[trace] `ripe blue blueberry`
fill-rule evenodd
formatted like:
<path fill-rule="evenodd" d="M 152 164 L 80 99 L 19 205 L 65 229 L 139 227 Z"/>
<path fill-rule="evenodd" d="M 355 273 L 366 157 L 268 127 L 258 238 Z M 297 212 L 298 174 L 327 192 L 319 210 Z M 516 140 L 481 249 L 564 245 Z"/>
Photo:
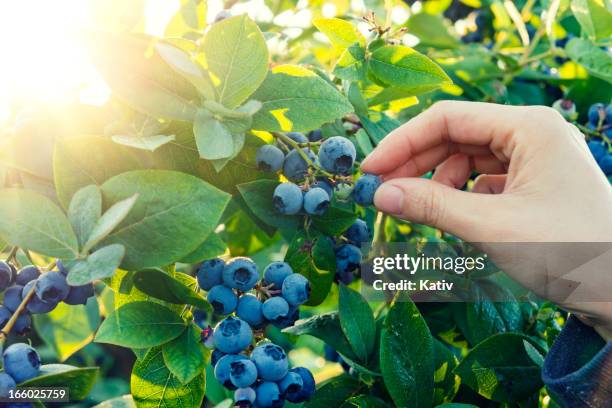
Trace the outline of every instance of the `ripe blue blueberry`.
<path fill-rule="evenodd" d="M 0 261 L 0 291 L 4 290 L 5 289 L 10 285 L 14 278 L 13 274 L 13 270 L 9 264 L 3 261 Z"/>
<path fill-rule="evenodd" d="M 591 105 L 588 110 L 588 120 L 591 124 L 596 125 L 598 124 L 601 117 L 600 115 L 605 115 L 605 105 L 602 103 L 596 103 L 592 105 Z"/>
<path fill-rule="evenodd" d="M 310 189 L 304 196 L 303 202 L 306 213 L 313 215 L 322 215 L 326 212 L 329 207 L 330 203 L 330 198 L 326 191 L 321 188 L 316 187 Z"/>
<path fill-rule="evenodd" d="M 4 372 L 0 372 L 0 397 L 2 398 L 6 398 L 10 395 L 8 391 L 13 390 L 16 388 L 16 384 L 14 379 L 11 376 Z"/>
<path fill-rule="evenodd" d="M 237 289 L 244 292 L 253 288 L 259 279 L 259 275 L 257 266 L 251 259 L 244 257 L 236 257 L 229 261 L 225 266 L 223 272 L 223 281 L 224 285 Z"/>
<path fill-rule="evenodd" d="M 302 133 L 298 132 L 287 132 L 285 135 L 290 138 L 297 143 L 306 143 L 309 141 L 307 137 Z"/>
<path fill-rule="evenodd" d="M 59 272 L 51 271 L 41 275 L 38 279 L 38 282 L 36 286 L 36 295 L 43 301 L 49 303 L 57 303 L 63 300 L 67 297 L 70 288 L 66 282 L 66 277 Z"/>
<path fill-rule="evenodd" d="M 283 282 L 285 278 L 293 273 L 291 266 L 285 262 L 276 261 L 271 263 L 265 268 L 264 273 L 264 282 L 267 284 L 273 284 L 272 290 L 281 290 Z"/>
<path fill-rule="evenodd" d="M 310 284 L 307 278 L 300 274 L 294 273 L 285 279 L 282 286 L 282 295 L 290 306 L 295 306 L 300 305 L 306 302 L 309 298 L 311 289 Z"/>
<path fill-rule="evenodd" d="M 364 174 L 356 181 L 354 189 L 352 193 L 353 200 L 358 204 L 362 206 L 369 206 L 373 204 L 374 196 L 376 191 L 381 184 L 381 180 L 378 176 L 370 174 Z"/>
<path fill-rule="evenodd" d="M 221 351 L 217 349 L 216 349 L 212 351 L 210 361 L 212 366 L 214 367 L 220 359 L 226 355 L 226 354 Z"/>
<path fill-rule="evenodd" d="M 203 262 L 198 270 L 197 274 L 197 278 L 198 284 L 200 288 L 206 291 L 210 290 L 214 286 L 219 285 L 223 283 L 222 278 L 223 271 L 225 266 L 225 262 L 221 259 L 215 258 Z"/>
<path fill-rule="evenodd" d="M 599 165 L 602 170 L 606 175 L 607 176 L 612 175 L 612 155 L 608 154 L 599 161 Z"/>
<path fill-rule="evenodd" d="M 71 305 L 78 305 L 80 304 L 85 305 L 90 297 L 94 296 L 94 289 L 93 284 L 89 283 L 89 284 L 78 286 L 70 286 L 68 294 L 64 300 L 65 303 Z"/>
<path fill-rule="evenodd" d="M 588 147 L 596 161 L 600 160 L 608 154 L 606 145 L 603 143 L 599 141 L 596 140 L 592 140 L 588 142 Z"/>
<path fill-rule="evenodd" d="M 300 374 L 294 371 L 290 370 L 278 383 L 280 391 L 283 397 L 287 400 L 291 402 L 296 400 L 300 394 L 303 386 L 303 380 Z"/>
<path fill-rule="evenodd" d="M 272 382 L 265 381 L 258 385 L 256 389 L 256 395 L 255 406 L 263 408 L 281 408 L 284 404 L 284 400 L 282 399 L 278 385 L 276 383 Z"/>
<path fill-rule="evenodd" d="M 13 285 L 6 290 L 4 294 L 3 305 L 13 313 L 19 306 L 22 300 L 22 296 L 23 286 L 19 285 Z"/>
<path fill-rule="evenodd" d="M 371 239 L 371 235 L 370 230 L 366 222 L 361 219 L 357 219 L 342 235 L 352 244 L 360 247 L 363 243 L 367 243 Z"/>
<path fill-rule="evenodd" d="M 219 359 L 214 368 L 214 376 L 222 385 L 231 390 L 236 388 L 233 384 L 230 379 L 230 375 L 231 365 L 234 362 L 249 359 L 243 355 L 231 354 L 227 354 Z"/>
<path fill-rule="evenodd" d="M 337 272 L 352 272 L 359 268 L 362 259 L 362 255 L 361 250 L 357 247 L 351 244 L 344 244 L 339 247 L 336 251 L 336 258 Z"/>
<path fill-rule="evenodd" d="M 290 215 L 296 214 L 301 210 L 303 202 L 303 194 L 301 189 L 295 184 L 286 182 L 280 184 L 275 188 L 273 196 L 273 204 L 276 210 L 281 214 Z"/>
<path fill-rule="evenodd" d="M 58 302 L 45 302 L 40 299 L 36 293 L 31 297 L 31 298 L 27 305 L 27 310 L 33 314 L 38 314 L 47 313 L 54 309 L 57 306 Z M 22 298 L 24 298 L 38 282 L 37 280 L 32 280 L 26 284 L 23 288 L 22 293 Z"/>
<path fill-rule="evenodd" d="M 244 388 L 240 388 L 235 391 L 234 396 L 234 401 L 238 407 L 242 408 L 243 407 L 251 407 L 254 402 L 255 402 L 256 398 L 256 393 L 254 389 L 249 387 Z"/>
<path fill-rule="evenodd" d="M 213 309 L 218 313 L 224 315 L 232 313 L 237 307 L 238 299 L 236 295 L 231 288 L 227 287 L 223 285 L 216 285 L 208 291 L 207 298 L 208 302 L 212 305 Z"/>
<path fill-rule="evenodd" d="M 195 309 L 193 312 L 193 320 L 196 325 L 201 328 L 204 329 L 208 326 L 208 313 L 206 310 L 200 309 Z"/>
<path fill-rule="evenodd" d="M 252 329 L 246 322 L 236 317 L 229 316 L 217 324 L 214 330 L 213 339 L 215 347 L 225 353 L 230 354 L 234 354 L 242 351 L 248 347 L 251 344 L 253 337 Z"/>
<path fill-rule="evenodd" d="M 330 172 L 336 174 L 347 174 L 352 169 L 356 156 L 356 149 L 352 142 L 347 138 L 340 136 L 335 136 L 326 140 L 321 144 L 318 157 L 321 167 Z"/>
<path fill-rule="evenodd" d="M 292 372 L 296 372 L 302 377 L 302 381 L 303 385 L 301 390 L 298 394 L 293 402 L 303 402 L 308 400 L 315 394 L 316 388 L 316 384 L 313 376 L 311 372 L 307 369 L 303 367 L 296 367 L 291 370 Z"/>
<path fill-rule="evenodd" d="M 327 179 L 325 178 L 320 178 L 311 185 L 311 188 L 321 188 L 326 191 L 331 200 L 333 196 L 334 191 L 332 183 Z"/>
<path fill-rule="evenodd" d="M 18 272 L 15 281 L 17 285 L 24 286 L 31 281 L 37 279 L 40 275 L 39 269 L 35 266 L 30 265 L 23 268 Z"/>
<path fill-rule="evenodd" d="M 289 305 L 285 299 L 281 297 L 271 297 L 264 302 L 262 308 L 262 312 L 265 318 L 271 321 L 275 321 L 280 318 L 288 316 L 289 310 Z"/>
<path fill-rule="evenodd" d="M 280 317 L 271 323 L 274 325 L 274 326 L 282 330 L 283 329 L 294 325 L 299 318 L 299 307 L 295 306 L 290 306 L 288 314 L 284 317 Z"/>
<path fill-rule="evenodd" d="M 253 327 L 258 327 L 263 324 L 265 320 L 262 311 L 262 302 L 255 296 L 251 294 L 244 294 L 239 298 L 237 307 L 236 311 L 236 315 L 243 320 Z"/>
<path fill-rule="evenodd" d="M 292 149 L 287 155 L 284 162 L 283 167 L 283 172 L 284 176 L 290 180 L 294 181 L 298 181 L 303 179 L 306 175 L 308 171 L 308 164 L 296 149 Z M 316 157 L 310 149 L 306 148 L 300 148 L 312 162 L 316 161 Z"/>
<path fill-rule="evenodd" d="M 58 269 L 58 270 L 62 275 L 67 276 L 69 271 L 68 270 L 63 264 L 60 259 L 56 261 L 56 266 Z"/>
<path fill-rule="evenodd" d="M 7 308 L 3 306 L 0 306 L 0 329 L 2 329 L 10 319 L 12 315 L 12 311 L 11 311 Z"/>
<path fill-rule="evenodd" d="M 321 129 L 317 129 L 312 131 L 308 134 L 308 140 L 311 142 L 316 142 L 320 141 L 323 137 L 323 134 Z"/>
<path fill-rule="evenodd" d="M 233 385 L 238 388 L 243 388 L 248 387 L 255 383 L 257 379 L 257 369 L 255 365 L 252 361 L 246 359 L 233 362 L 230 365 L 230 379 Z"/>
<path fill-rule="evenodd" d="M 5 372 L 13 378 L 17 384 L 35 377 L 37 377 L 41 363 L 39 354 L 34 348 L 24 343 L 15 343 L 5 349 L 3 356 Z"/>
<path fill-rule="evenodd" d="M 25 335 L 30 332 L 32 323 L 31 316 L 27 311 L 23 311 L 19 316 L 15 322 L 13 329 L 17 334 L 21 336 Z"/>
<path fill-rule="evenodd" d="M 271 343 L 266 343 L 258 345 L 254 348 L 250 356 L 251 361 L 256 365 L 259 377 L 265 381 L 277 381 L 284 377 L 288 370 L 288 360 L 285 351 L 278 345 Z"/>
<path fill-rule="evenodd" d="M 608 125 L 612 125 L 612 104 L 608 104 L 605 109 L 605 123 Z"/>
<path fill-rule="evenodd" d="M 260 147 L 256 154 L 256 164 L 258 169 L 262 171 L 269 172 L 275 172 L 281 169 L 283 165 L 285 158 L 283 151 L 276 146 L 267 144 Z"/>

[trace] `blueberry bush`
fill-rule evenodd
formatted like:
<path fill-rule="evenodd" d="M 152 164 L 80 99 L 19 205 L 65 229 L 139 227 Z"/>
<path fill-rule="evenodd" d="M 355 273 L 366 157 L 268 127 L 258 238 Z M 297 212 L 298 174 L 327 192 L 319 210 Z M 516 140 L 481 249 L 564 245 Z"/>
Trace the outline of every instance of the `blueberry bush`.
<path fill-rule="evenodd" d="M 0 235 L 4 261 L 0 262 L 2 371 L 0 375 L 1 398 L 22 387 L 67 386 L 73 406 L 122 407 L 447 407 L 558 407 L 539 379 L 543 359 L 568 315 L 553 304 L 506 288 L 513 283 L 498 269 L 461 277 L 482 299 L 472 303 L 367 302 L 360 293 L 360 266 L 371 243 L 461 242 L 443 231 L 385 216 L 372 206 L 380 178 L 359 172 L 359 164 L 390 131 L 436 102 L 449 99 L 550 106 L 583 131 L 595 160 L 612 182 L 612 72 L 610 3 L 600 0 L 365 1 L 359 2 L 228 1 L 221 12 L 201 0 L 183 0 L 161 35 L 146 35 L 144 2 L 130 1 L 116 8 L 113 23 L 81 33 L 93 65 L 113 93 L 102 107 L 73 102 L 46 106 L 17 105 L 10 124 L 0 132 Z M 44 406 L 34 402 L 5 406 Z"/>

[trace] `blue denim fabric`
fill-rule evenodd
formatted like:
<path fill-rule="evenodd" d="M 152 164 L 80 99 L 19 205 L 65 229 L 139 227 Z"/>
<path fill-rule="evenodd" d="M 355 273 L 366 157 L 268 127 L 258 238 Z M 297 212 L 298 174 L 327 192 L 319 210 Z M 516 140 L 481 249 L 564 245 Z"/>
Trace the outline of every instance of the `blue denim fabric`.
<path fill-rule="evenodd" d="M 598 334 L 593 328 L 584 324 L 574 316 L 570 316 L 563 330 L 557 338 L 546 357 L 542 372 L 542 377 L 551 395 L 561 405 L 568 408 L 612 408 L 612 341 L 607 343 Z"/>

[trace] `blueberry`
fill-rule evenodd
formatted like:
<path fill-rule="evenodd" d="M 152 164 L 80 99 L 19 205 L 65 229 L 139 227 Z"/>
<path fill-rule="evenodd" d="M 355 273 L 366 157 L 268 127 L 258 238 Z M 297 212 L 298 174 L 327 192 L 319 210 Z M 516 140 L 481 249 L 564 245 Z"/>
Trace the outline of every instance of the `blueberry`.
<path fill-rule="evenodd" d="M 281 290 L 283 282 L 285 278 L 293 273 L 291 266 L 288 263 L 279 261 L 270 263 L 265 269 L 264 272 L 264 280 L 266 284 L 273 284 L 272 290 Z"/>
<path fill-rule="evenodd" d="M 14 278 L 13 274 L 13 270 L 9 264 L 4 261 L 0 261 L 0 291 L 2 291 L 8 287 L 10 285 Z"/>
<path fill-rule="evenodd" d="M 255 406 L 263 408 L 279 408 L 283 406 L 284 402 L 280 394 L 279 386 L 275 383 L 266 381 L 259 384 L 256 390 L 256 397 Z"/>
<path fill-rule="evenodd" d="M 225 263 L 224 261 L 218 258 L 217 258 L 204 261 L 199 268 L 197 274 L 197 278 L 198 284 L 202 290 L 208 291 L 214 286 L 222 284 L 222 276 Z"/>
<path fill-rule="evenodd" d="M 299 396 L 303 387 L 303 380 L 300 374 L 294 371 L 289 371 L 278 383 L 280 391 L 284 398 L 289 401 L 292 402 L 298 399 Z"/>
<path fill-rule="evenodd" d="M 306 143 L 309 141 L 307 137 L 302 133 L 298 132 L 289 132 L 285 134 L 285 135 L 297 143 Z"/>
<path fill-rule="evenodd" d="M 323 137 L 323 134 L 321 129 L 317 129 L 312 131 L 308 134 L 308 140 L 311 142 L 316 142 L 320 141 Z"/>
<path fill-rule="evenodd" d="M 262 308 L 262 312 L 264 317 L 270 321 L 274 321 L 280 318 L 288 316 L 289 310 L 289 305 L 285 299 L 281 297 L 271 297 L 264 302 Z"/>
<path fill-rule="evenodd" d="M 355 277 L 354 273 L 352 271 L 346 270 L 341 270 L 337 269 L 334 277 L 334 281 L 337 283 L 342 283 L 346 285 L 348 285 L 354 281 Z"/>
<path fill-rule="evenodd" d="M 588 142 L 588 147 L 597 162 L 598 161 L 600 160 L 608 154 L 607 148 L 605 144 L 599 141 L 595 140 L 592 140 Z"/>
<path fill-rule="evenodd" d="M 361 250 L 357 247 L 351 244 L 344 244 L 339 247 L 336 251 L 336 260 L 337 272 L 352 272 L 359 268 L 362 259 L 362 255 Z"/>
<path fill-rule="evenodd" d="M 302 377 L 302 381 L 303 385 L 301 390 L 296 397 L 292 402 L 303 402 L 309 400 L 314 394 L 316 390 L 316 384 L 311 372 L 307 369 L 303 367 L 296 367 L 291 370 L 292 372 L 296 372 Z"/>
<path fill-rule="evenodd" d="M 195 309 L 193 312 L 193 320 L 195 324 L 199 327 L 203 329 L 207 327 L 208 325 L 208 313 L 206 310 L 200 309 Z"/>
<path fill-rule="evenodd" d="M 30 379 L 36 377 L 38 374 L 41 362 L 38 352 L 32 347 L 23 343 L 17 343 L 6 348 L 3 354 L 4 366 L 5 372 L 13 378 L 17 384 Z"/>
<path fill-rule="evenodd" d="M 605 123 L 608 125 L 612 125 L 612 104 L 608 104 L 605 109 Z"/>
<path fill-rule="evenodd" d="M 13 313 L 12 311 L 11 311 L 7 308 L 3 306 L 0 306 L 0 329 L 3 328 L 10 319 Z"/>
<path fill-rule="evenodd" d="M 358 204 L 362 206 L 369 206 L 373 204 L 374 196 L 376 191 L 381 184 L 381 180 L 378 176 L 370 174 L 363 174 L 357 181 L 355 185 L 354 189 L 352 193 L 353 200 Z"/>
<path fill-rule="evenodd" d="M 604 114 L 605 116 L 605 105 L 601 103 L 596 103 L 592 105 L 591 105 L 588 110 L 588 120 L 591 124 L 596 125 L 598 125 L 601 116 L 599 115 Z"/>
<path fill-rule="evenodd" d="M 238 388 L 243 388 L 248 387 L 255 383 L 257 379 L 257 369 L 255 365 L 252 361 L 246 359 L 233 362 L 230 365 L 230 379 L 233 385 Z"/>
<path fill-rule="evenodd" d="M 216 349 L 212 351 L 210 361 L 211 365 L 214 367 L 221 358 L 226 355 L 226 354 L 221 351 L 217 349 Z"/>
<path fill-rule="evenodd" d="M 36 295 L 43 301 L 49 303 L 57 303 L 63 300 L 67 297 L 70 288 L 66 282 L 66 278 L 59 272 L 51 271 L 41 275 L 38 279 L 38 282 L 36 286 Z"/>
<path fill-rule="evenodd" d="M 67 269 L 60 260 L 57 260 L 56 262 L 56 266 L 58 269 L 58 270 L 62 275 L 67 276 L 69 271 Z"/>
<path fill-rule="evenodd" d="M 259 279 L 259 275 L 257 266 L 251 259 L 244 257 L 237 257 L 229 261 L 224 268 L 223 273 L 223 281 L 224 285 L 237 289 L 244 292 L 253 288 Z"/>
<path fill-rule="evenodd" d="M 338 362 L 340 357 L 336 350 L 335 350 L 330 346 L 326 343 L 324 346 L 324 357 L 327 361 L 334 362 Z"/>
<path fill-rule="evenodd" d="M 257 368 L 260 378 L 265 381 L 277 381 L 284 377 L 288 370 L 288 360 L 285 351 L 278 345 L 271 343 L 263 343 L 254 348 L 250 356 L 251 361 L 253 361 Z"/>
<path fill-rule="evenodd" d="M 566 99 L 559 99 L 554 102 L 552 106 L 557 111 L 567 120 L 572 120 L 576 114 L 576 107 L 573 101 Z"/>
<path fill-rule="evenodd" d="M 311 188 L 304 196 L 303 202 L 306 213 L 313 215 L 322 215 L 326 212 L 329 207 L 330 203 L 330 197 L 324 189 L 316 187 L 317 188 Z"/>
<path fill-rule="evenodd" d="M 334 136 L 324 141 L 320 147 L 318 156 L 321 167 L 330 172 L 336 174 L 347 174 L 352 169 L 356 156 L 356 149 L 352 142 L 346 138 L 341 136 Z"/>
<path fill-rule="evenodd" d="M 280 317 L 271 323 L 279 329 L 283 329 L 294 325 L 299 318 L 299 308 L 296 306 L 290 306 L 288 314 L 284 317 Z"/>
<path fill-rule="evenodd" d="M 225 353 L 230 354 L 234 354 L 242 351 L 250 345 L 253 338 L 253 334 L 249 325 L 244 321 L 236 317 L 229 316 L 217 324 L 214 330 L 213 339 L 215 347 Z"/>
<path fill-rule="evenodd" d="M 280 184 L 275 188 L 273 196 L 273 204 L 276 210 L 281 214 L 290 215 L 296 214 L 301 210 L 303 201 L 303 194 L 301 189 L 295 184 L 286 182 Z"/>
<path fill-rule="evenodd" d="M 363 243 L 367 243 L 371 239 L 371 235 L 370 230 L 366 222 L 358 218 L 342 235 L 352 244 L 360 247 Z"/>
<path fill-rule="evenodd" d="M 216 285 L 208 292 L 207 297 L 208 302 L 211 304 L 215 312 L 219 314 L 226 315 L 231 313 L 235 310 L 237 305 L 238 299 L 236 295 L 231 288 L 229 288 L 223 285 Z"/>
<path fill-rule="evenodd" d="M 71 305 L 85 305 L 90 297 L 94 296 L 94 288 L 92 283 L 87 284 L 79 286 L 70 286 L 68 294 L 64 300 L 64 303 Z"/>
<path fill-rule="evenodd" d="M 214 375 L 217 380 L 224 386 L 229 389 L 235 389 L 235 387 L 232 383 L 230 379 L 230 375 L 231 363 L 242 360 L 247 360 L 248 358 L 243 355 L 231 354 L 227 354 L 219 359 L 214 368 Z"/>
<path fill-rule="evenodd" d="M 27 305 L 27 310 L 33 314 L 38 314 L 47 313 L 54 309 L 57 306 L 58 302 L 45 302 L 40 299 L 36 293 L 30 298 L 30 299 Z M 22 298 L 25 298 L 32 288 L 37 284 L 38 280 L 32 280 L 26 284 L 23 288 L 22 293 Z"/>
<path fill-rule="evenodd" d="M 11 311 L 14 312 L 19 306 L 22 300 L 22 296 L 23 286 L 19 285 L 14 285 L 9 287 L 4 294 L 3 305 Z"/>
<path fill-rule="evenodd" d="M 15 381 L 11 376 L 4 372 L 0 372 L 0 398 L 7 398 L 9 395 L 9 391 L 15 389 L 16 385 Z"/>
<path fill-rule="evenodd" d="M 321 188 L 326 191 L 331 200 L 334 191 L 332 183 L 328 180 L 329 179 L 324 178 L 318 178 L 311 186 L 311 188 Z"/>
<path fill-rule="evenodd" d="M 31 281 L 36 279 L 40 276 L 40 272 L 38 267 L 30 265 L 23 268 L 18 272 L 15 281 L 17 285 L 24 286 Z"/>
<path fill-rule="evenodd" d="M 608 154 L 599 161 L 599 165 L 602 170 L 607 176 L 612 175 L 612 155 Z"/>
<path fill-rule="evenodd" d="M 27 311 L 23 311 L 19 316 L 15 322 L 15 324 L 13 328 L 17 334 L 21 336 L 25 335 L 30 332 L 32 323 L 31 315 Z"/>
<path fill-rule="evenodd" d="M 308 164 L 296 149 L 292 149 L 287 155 L 284 162 L 283 167 L 283 172 L 284 176 L 290 180 L 295 181 L 302 180 L 306 175 L 308 171 Z M 306 148 L 300 148 L 312 162 L 316 161 L 316 157 L 310 149 Z"/>
<path fill-rule="evenodd" d="M 258 150 L 256 154 L 256 163 L 259 170 L 267 172 L 275 172 L 281 169 L 283 165 L 285 158 L 283 151 L 276 146 L 272 145 L 262 145 Z"/>
<path fill-rule="evenodd" d="M 254 389 L 249 387 L 244 388 L 240 388 L 235 391 L 234 396 L 234 401 L 238 407 L 251 407 L 255 401 L 256 397 L 256 393 Z"/>
<path fill-rule="evenodd" d="M 258 327 L 264 323 L 264 317 L 262 313 L 262 302 L 255 296 L 251 294 L 244 294 L 239 298 L 237 307 L 236 311 L 236 315 L 243 320 L 253 327 Z"/>
<path fill-rule="evenodd" d="M 282 286 L 282 295 L 289 305 L 296 306 L 305 303 L 309 299 L 311 287 L 307 278 L 300 274 L 294 273 L 285 279 Z"/>

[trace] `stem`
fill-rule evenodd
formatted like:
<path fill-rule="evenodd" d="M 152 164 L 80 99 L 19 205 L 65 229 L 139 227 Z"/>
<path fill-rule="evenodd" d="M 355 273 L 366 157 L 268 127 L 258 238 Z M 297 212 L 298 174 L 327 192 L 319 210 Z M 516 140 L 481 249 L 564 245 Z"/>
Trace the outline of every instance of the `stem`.
<path fill-rule="evenodd" d="M 384 239 L 384 230 L 386 222 L 386 214 L 382 212 L 378 212 L 376 220 L 375 220 L 373 237 L 372 242 L 372 248 L 374 248 L 376 244 Z"/>
<path fill-rule="evenodd" d="M 9 253 L 6 259 L 7 263 L 8 262 L 15 257 L 16 254 L 20 247 L 14 246 Z"/>
<path fill-rule="evenodd" d="M 292 139 L 280 133 L 276 132 L 272 132 L 272 134 L 275 138 L 279 139 L 286 144 L 294 148 L 306 163 L 311 167 L 315 168 L 320 173 L 324 175 L 329 178 L 333 178 L 334 175 L 322 169 L 314 163 L 302 149 L 300 143 L 296 142 Z"/>
<path fill-rule="evenodd" d="M 22 251 L 25 255 L 32 265 L 35 265 L 35 262 L 33 260 L 31 255 L 28 250 L 22 249 Z"/>

